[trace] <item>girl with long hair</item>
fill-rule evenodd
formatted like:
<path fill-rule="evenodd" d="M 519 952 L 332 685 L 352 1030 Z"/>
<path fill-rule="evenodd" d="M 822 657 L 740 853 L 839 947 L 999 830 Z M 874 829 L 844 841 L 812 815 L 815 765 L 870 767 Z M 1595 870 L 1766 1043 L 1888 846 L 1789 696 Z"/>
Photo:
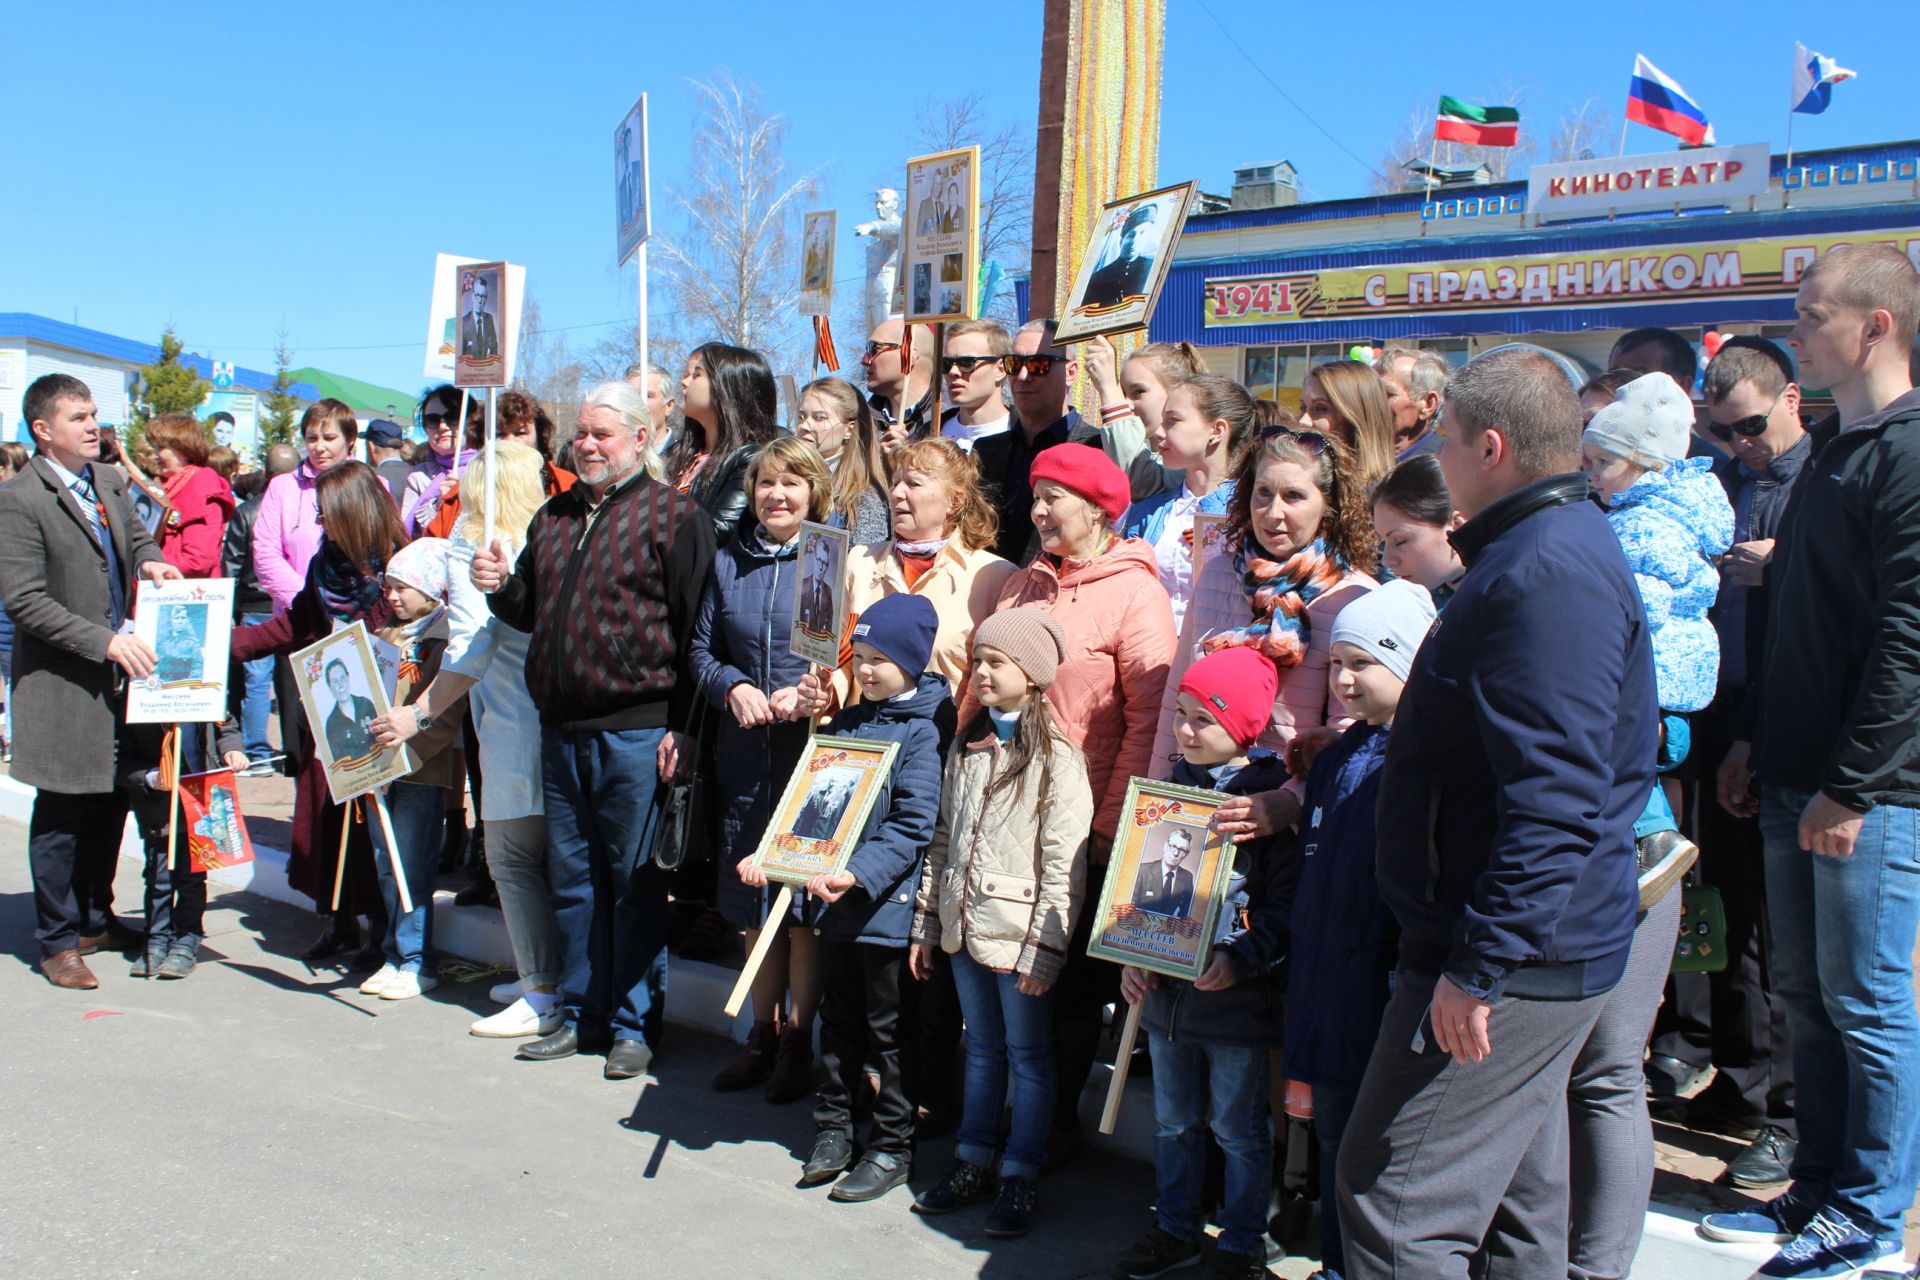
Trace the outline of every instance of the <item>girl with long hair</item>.
<path fill-rule="evenodd" d="M 757 449 L 777 436 L 777 396 L 772 371 L 760 352 L 711 341 L 690 353 L 681 385 L 683 425 L 664 458 L 665 473 L 676 488 L 694 498 L 711 516 L 716 543 L 723 545 L 750 505 L 745 480 L 748 461 Z"/>
<path fill-rule="evenodd" d="M 887 541 L 891 529 L 885 488 L 888 472 L 868 403 L 850 383 L 839 377 L 826 377 L 811 382 L 801 390 L 795 435 L 817 448 L 833 477 L 828 522 L 849 531 L 853 544 L 864 545 Z"/>

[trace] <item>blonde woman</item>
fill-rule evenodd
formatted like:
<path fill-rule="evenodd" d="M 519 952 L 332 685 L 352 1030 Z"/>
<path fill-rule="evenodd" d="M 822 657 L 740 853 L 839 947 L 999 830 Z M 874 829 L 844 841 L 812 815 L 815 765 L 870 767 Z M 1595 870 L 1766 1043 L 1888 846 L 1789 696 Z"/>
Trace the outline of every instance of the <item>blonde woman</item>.
<path fill-rule="evenodd" d="M 1384 384 L 1373 368 L 1353 359 L 1325 361 L 1308 371 L 1302 388 L 1299 425 L 1303 430 L 1316 431 L 1335 439 L 1354 461 L 1362 494 L 1369 491 L 1391 468 L 1395 457 L 1392 413 Z"/>
<path fill-rule="evenodd" d="M 484 536 L 484 504 L 465 503 L 448 548 L 449 639 L 439 672 L 414 704 L 391 711 L 375 726 L 382 746 L 402 744 L 464 695 L 468 698 L 486 784 L 479 797 L 488 857 L 519 975 L 518 995 L 497 987 L 495 993 L 513 1001 L 506 1009 L 471 1025 L 473 1036 L 504 1038 L 552 1034 L 564 1021 L 557 988 L 562 958 L 548 888 L 539 719 L 526 686 L 525 665 L 530 636 L 496 620 L 469 575 L 473 557 Z M 495 537 L 514 559 L 524 544 L 526 527 L 548 496 L 543 457 L 526 444 L 502 441 L 495 444 Z M 489 465 L 484 449 L 469 464 L 461 483 L 471 495 L 486 493 Z"/>
<path fill-rule="evenodd" d="M 794 435 L 817 449 L 832 477 L 827 522 L 849 531 L 853 543 L 860 545 L 882 542 L 889 537 L 889 515 L 885 489 L 887 470 L 868 403 L 849 382 L 835 376 L 812 381 L 802 390 Z"/>

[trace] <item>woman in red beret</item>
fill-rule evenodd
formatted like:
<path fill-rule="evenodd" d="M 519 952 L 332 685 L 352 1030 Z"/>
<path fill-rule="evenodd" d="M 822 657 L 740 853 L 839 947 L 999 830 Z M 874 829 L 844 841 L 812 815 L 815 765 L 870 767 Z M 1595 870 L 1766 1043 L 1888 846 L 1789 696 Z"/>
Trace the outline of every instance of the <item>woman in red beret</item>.
<path fill-rule="evenodd" d="M 1131 777 L 1153 777 L 1152 744 L 1175 641 L 1171 605 L 1150 543 L 1117 535 L 1132 499 L 1128 475 L 1096 447 L 1065 442 L 1042 451 L 1032 463 L 1032 521 L 1043 553 L 1008 579 L 998 597 L 998 610 L 1030 605 L 1049 611 L 1066 636 L 1066 660 L 1061 663 L 1046 700 L 1060 730 L 1084 753 L 1095 808 L 1089 852 L 1090 879 L 1103 873 Z M 1082 912 L 1054 998 L 1059 1071 L 1052 1145 L 1056 1158 L 1078 1141 L 1078 1097 L 1091 1070 L 1103 1006 L 1117 998 L 1119 967 L 1084 955 L 1094 911 Z"/>

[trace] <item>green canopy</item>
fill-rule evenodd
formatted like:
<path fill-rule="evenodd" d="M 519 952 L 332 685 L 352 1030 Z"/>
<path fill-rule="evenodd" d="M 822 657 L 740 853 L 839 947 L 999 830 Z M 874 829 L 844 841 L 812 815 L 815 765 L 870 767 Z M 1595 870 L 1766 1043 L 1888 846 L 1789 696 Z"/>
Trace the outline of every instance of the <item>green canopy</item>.
<path fill-rule="evenodd" d="M 393 406 L 402 427 L 411 423 L 418 400 L 417 392 L 392 389 L 314 368 L 308 367 L 290 371 L 295 380 L 308 383 L 317 389 L 322 397 L 343 401 L 361 417 L 383 418 L 388 416 L 388 405 Z"/>

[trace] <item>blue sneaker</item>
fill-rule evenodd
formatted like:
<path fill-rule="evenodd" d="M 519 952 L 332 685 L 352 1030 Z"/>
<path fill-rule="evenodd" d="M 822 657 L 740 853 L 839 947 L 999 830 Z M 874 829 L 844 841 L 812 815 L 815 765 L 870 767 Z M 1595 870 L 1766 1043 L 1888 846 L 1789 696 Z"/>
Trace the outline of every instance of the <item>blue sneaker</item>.
<path fill-rule="evenodd" d="M 1875 1239 L 1837 1210 L 1823 1209 L 1808 1222 L 1807 1226 L 1756 1272 L 1757 1276 L 1798 1280 L 1854 1280 L 1876 1264 L 1903 1257 L 1903 1241 Z"/>
<path fill-rule="evenodd" d="M 1700 1232 L 1706 1239 L 1724 1243 L 1761 1243 L 1786 1244 L 1801 1234 L 1820 1206 L 1796 1196 L 1792 1187 L 1773 1200 L 1739 1210 L 1706 1215 L 1701 1221 Z"/>

